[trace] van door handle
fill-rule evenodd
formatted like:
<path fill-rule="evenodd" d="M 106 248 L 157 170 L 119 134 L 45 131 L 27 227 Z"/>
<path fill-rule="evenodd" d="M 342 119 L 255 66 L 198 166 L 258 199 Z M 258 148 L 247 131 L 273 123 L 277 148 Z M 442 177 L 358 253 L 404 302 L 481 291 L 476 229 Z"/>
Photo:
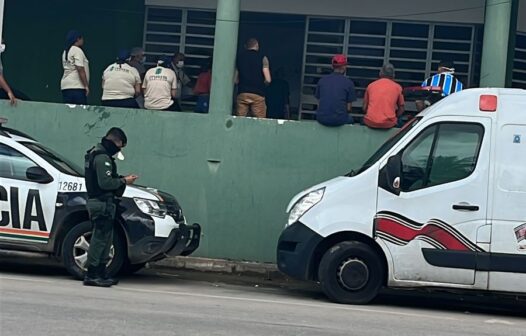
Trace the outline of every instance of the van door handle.
<path fill-rule="evenodd" d="M 473 211 L 479 211 L 479 206 L 475 205 L 463 204 L 455 204 L 451 207 L 455 210 Z"/>

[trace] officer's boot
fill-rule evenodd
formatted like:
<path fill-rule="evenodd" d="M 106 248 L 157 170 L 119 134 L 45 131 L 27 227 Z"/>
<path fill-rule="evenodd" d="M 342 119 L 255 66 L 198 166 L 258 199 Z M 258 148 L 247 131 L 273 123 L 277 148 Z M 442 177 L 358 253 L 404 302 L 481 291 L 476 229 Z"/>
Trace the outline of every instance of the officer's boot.
<path fill-rule="evenodd" d="M 100 271 L 100 267 L 95 267 L 89 266 L 84 279 L 83 284 L 86 286 L 106 287 L 110 287 L 112 286 L 112 282 L 108 280 L 102 279 Z"/>
<path fill-rule="evenodd" d="M 111 282 L 111 285 L 116 285 L 119 283 L 119 279 L 115 278 L 109 276 L 108 271 L 105 265 L 100 265 L 99 268 L 101 269 L 102 279 L 104 279 L 106 281 Z"/>

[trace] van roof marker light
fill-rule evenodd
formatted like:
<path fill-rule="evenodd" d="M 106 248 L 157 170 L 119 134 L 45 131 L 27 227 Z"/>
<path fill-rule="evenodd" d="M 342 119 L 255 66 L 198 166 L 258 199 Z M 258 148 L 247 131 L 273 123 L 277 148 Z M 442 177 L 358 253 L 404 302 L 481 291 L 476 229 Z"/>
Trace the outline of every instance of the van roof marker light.
<path fill-rule="evenodd" d="M 481 95 L 479 99 L 479 110 L 483 112 L 495 112 L 497 109 L 497 96 L 495 95 Z"/>

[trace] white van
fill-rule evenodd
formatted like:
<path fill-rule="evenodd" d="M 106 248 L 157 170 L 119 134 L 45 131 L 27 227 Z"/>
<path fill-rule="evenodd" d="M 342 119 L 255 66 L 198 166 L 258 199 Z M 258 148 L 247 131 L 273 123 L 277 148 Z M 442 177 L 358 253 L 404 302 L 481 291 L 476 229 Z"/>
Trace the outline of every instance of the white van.
<path fill-rule="evenodd" d="M 428 287 L 490 291 L 526 295 L 526 91 L 515 89 L 470 89 L 455 94 L 426 109 L 384 144 L 359 170 L 315 186 L 294 197 L 288 208 L 289 221 L 279 240 L 277 255 L 279 269 L 292 277 L 320 282 L 324 293 L 332 300 L 343 303 L 363 304 L 371 301 L 382 287 Z"/>

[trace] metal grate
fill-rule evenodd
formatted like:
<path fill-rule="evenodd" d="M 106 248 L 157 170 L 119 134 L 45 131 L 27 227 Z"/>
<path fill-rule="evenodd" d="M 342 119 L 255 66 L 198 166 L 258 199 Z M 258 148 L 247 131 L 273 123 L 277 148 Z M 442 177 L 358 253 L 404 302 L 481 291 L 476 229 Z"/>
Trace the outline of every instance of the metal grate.
<path fill-rule="evenodd" d="M 300 119 L 310 116 L 312 116 L 317 107 L 317 101 L 314 96 L 317 83 L 322 76 L 332 71 L 330 64 L 333 54 L 343 53 L 345 47 L 347 43 L 346 36 L 348 33 L 348 22 L 344 19 L 320 18 L 308 18 L 306 25 L 304 56 L 304 62 L 302 78 L 302 83 L 300 109 Z"/>
<path fill-rule="evenodd" d="M 515 88 L 519 88 L 526 89 L 526 33 L 521 33 L 517 32 L 516 37 L 515 53 L 514 62 L 513 78 L 512 85 Z"/>
<path fill-rule="evenodd" d="M 361 100 L 368 84 L 377 79 L 379 71 L 384 63 L 391 62 L 396 68 L 397 81 L 403 86 L 411 86 L 418 85 L 435 71 L 440 60 L 446 58 L 455 60 L 457 75 L 467 87 L 477 80 L 474 75 L 475 69 L 478 33 L 477 27 L 473 25 L 430 24 L 411 22 L 330 18 L 308 17 L 305 36 L 305 55 L 304 60 L 300 119 L 312 119 L 317 107 L 317 101 L 314 96 L 317 82 L 325 73 L 332 71 L 330 64 L 332 56 L 337 53 L 347 54 L 349 63 L 348 75 L 355 83 L 359 100 L 356 105 L 361 107 Z"/>
<path fill-rule="evenodd" d="M 147 55 L 147 66 L 154 66 L 157 60 L 163 56 L 170 56 L 179 51 L 184 53 L 186 57 L 185 62 L 185 67 L 187 75 L 195 80 L 200 72 L 201 67 L 205 64 L 207 59 L 212 56 L 215 30 L 215 12 L 213 11 L 157 7 L 149 7 L 146 8 L 146 13 L 144 43 L 145 54 Z M 188 96 L 183 96 L 183 105 L 191 106 L 196 104 L 192 101 L 196 98 Z"/>

